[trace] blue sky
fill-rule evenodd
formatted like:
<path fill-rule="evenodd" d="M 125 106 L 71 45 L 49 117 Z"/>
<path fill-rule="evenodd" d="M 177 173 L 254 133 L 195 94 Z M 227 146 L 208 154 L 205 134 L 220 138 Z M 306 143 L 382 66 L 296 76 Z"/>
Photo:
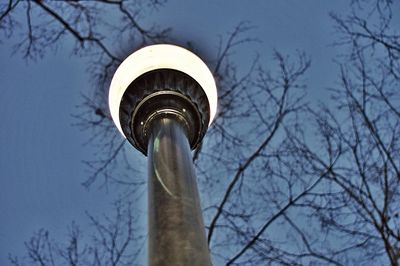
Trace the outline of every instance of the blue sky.
<path fill-rule="evenodd" d="M 89 91 L 91 87 L 84 60 L 71 55 L 69 45 L 67 41 L 56 53 L 50 52 L 42 59 L 35 62 L 25 62 L 19 53 L 12 55 L 12 46 L 15 42 L 15 35 L 12 39 L 3 39 L 0 45 L 0 79 L 1 83 L 0 112 L 2 116 L 0 131 L 0 210 L 1 217 L 0 236 L 0 265 L 8 265 L 7 257 L 9 252 L 17 255 L 23 253 L 24 245 L 34 231 L 40 228 L 48 228 L 56 239 L 65 236 L 67 226 L 74 220 L 84 228 L 89 224 L 84 214 L 86 210 L 94 214 L 108 213 L 110 209 L 110 202 L 117 196 L 111 191 L 98 190 L 94 187 L 88 191 L 80 185 L 87 175 L 87 170 L 81 161 L 92 157 L 94 148 L 89 145 L 83 145 L 89 136 L 71 125 L 74 121 L 71 116 L 80 100 L 80 93 Z M 327 12 L 334 11 L 339 13 L 348 10 L 348 1 L 253 1 L 250 5 L 238 0 L 233 1 L 170 1 L 156 13 L 144 18 L 144 22 L 170 26 L 173 30 L 173 36 L 192 40 L 197 44 L 208 49 L 212 55 L 216 51 L 219 36 L 225 37 L 240 21 L 247 21 L 255 28 L 248 33 L 250 37 L 257 37 L 261 42 L 246 45 L 234 56 L 245 68 L 258 53 L 267 64 L 271 60 L 273 48 L 292 55 L 296 50 L 305 51 L 312 59 L 312 66 L 306 75 L 310 101 L 323 100 L 328 96 L 325 89 L 333 84 L 337 75 L 337 70 L 332 60 L 338 52 L 332 45 L 332 23 Z M 133 159 L 141 154 L 133 153 Z"/>

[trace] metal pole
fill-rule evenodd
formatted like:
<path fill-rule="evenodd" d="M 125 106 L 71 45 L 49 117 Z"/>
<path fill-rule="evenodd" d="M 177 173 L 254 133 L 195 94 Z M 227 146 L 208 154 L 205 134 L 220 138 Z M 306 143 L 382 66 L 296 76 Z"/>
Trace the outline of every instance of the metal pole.
<path fill-rule="evenodd" d="M 177 119 L 164 117 L 152 122 L 148 145 L 148 166 L 149 180 L 148 184 L 149 210 L 149 266 L 170 265 L 178 266 L 182 265 L 201 266 L 211 265 L 210 256 L 206 239 L 204 226 L 190 148 L 185 130 Z"/>

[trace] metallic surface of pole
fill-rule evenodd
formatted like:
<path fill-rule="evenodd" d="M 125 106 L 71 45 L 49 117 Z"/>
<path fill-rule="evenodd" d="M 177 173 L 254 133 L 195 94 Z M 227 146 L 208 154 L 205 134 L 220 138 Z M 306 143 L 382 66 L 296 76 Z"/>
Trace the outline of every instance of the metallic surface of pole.
<path fill-rule="evenodd" d="M 148 143 L 148 164 L 149 180 L 148 184 L 149 210 L 149 265 L 172 265 L 176 266 L 185 265 L 197 265 L 206 266 L 211 264 L 202 215 L 190 147 L 185 131 L 178 119 L 174 117 L 164 117 L 153 120 Z"/>

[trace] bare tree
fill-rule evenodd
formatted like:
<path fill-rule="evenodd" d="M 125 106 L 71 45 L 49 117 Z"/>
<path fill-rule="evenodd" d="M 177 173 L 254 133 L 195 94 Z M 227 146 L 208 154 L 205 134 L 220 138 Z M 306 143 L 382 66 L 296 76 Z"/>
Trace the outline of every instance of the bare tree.
<path fill-rule="evenodd" d="M 332 91 L 334 108 L 321 107 L 319 111 L 313 111 L 318 137 L 318 149 L 304 146 L 299 155 L 310 157 L 312 163 L 318 171 L 330 170 L 325 177 L 330 194 L 318 195 L 318 201 L 311 203 L 319 218 L 321 226 L 331 238 L 341 245 L 341 249 L 337 249 L 335 257 L 344 264 L 372 264 L 399 265 L 400 261 L 400 155 L 399 151 L 400 139 L 400 75 L 400 36 L 396 30 L 395 23 L 392 18 L 392 1 L 377 1 L 372 3 L 372 7 L 360 1 L 355 3 L 364 9 L 356 9 L 347 17 L 331 14 L 336 23 L 339 39 L 338 44 L 349 52 L 343 54 L 342 61 L 338 62 L 340 69 L 340 81 Z M 336 157 L 337 163 L 332 167 L 331 161 Z"/>
<path fill-rule="evenodd" d="M 215 264 L 238 265 L 350 265 L 357 265 L 370 262 L 398 264 L 400 253 L 399 212 L 399 104 L 399 36 L 393 31 L 391 1 L 373 1 L 373 8 L 357 13 L 356 8 L 350 16 L 343 18 L 335 14 L 331 15 L 338 28 L 338 44 L 349 49 L 341 64 L 341 81 L 334 93 L 337 109 L 322 107 L 318 110 L 310 108 L 306 101 L 306 74 L 311 62 L 308 56 L 300 52 L 291 57 L 274 50 L 272 57 L 275 66 L 265 64 L 257 55 L 246 71 L 239 69 L 232 56 L 242 45 L 256 40 L 250 37 L 252 27 L 247 23 L 241 23 L 220 42 L 219 49 L 214 58 L 208 58 L 218 84 L 220 105 L 218 116 L 201 147 L 194 152 L 194 156 L 202 195 L 209 245 Z M 169 38 L 167 29 L 141 27 L 140 18 L 144 3 L 119 1 L 45 3 L 41 1 L 10 1 L 1 9 L 0 28 L 6 36 L 10 35 L 19 21 L 12 16 L 17 12 L 25 12 L 28 35 L 16 47 L 27 58 L 35 59 L 44 55 L 48 47 L 56 48 L 62 38 L 69 38 L 74 44 L 73 52 L 88 59 L 89 70 L 95 79 L 95 89 L 90 93 L 84 93 L 82 104 L 75 115 L 77 127 L 94 132 L 91 141 L 99 145 L 99 157 L 85 163 L 93 171 L 83 185 L 89 186 L 95 182 L 105 185 L 120 184 L 131 194 L 137 195 L 145 183 L 143 176 L 128 174 L 136 170 L 134 163 L 127 157 L 125 144 L 112 125 L 106 102 L 107 81 L 124 56 L 133 49 L 146 43 L 158 42 Z M 119 265 L 134 263 L 135 249 L 128 251 L 120 246 L 112 246 L 117 231 L 123 239 L 132 233 L 126 227 L 124 236 L 117 226 L 105 227 L 90 217 L 98 233 L 96 240 L 104 250 L 94 251 L 88 247 L 77 249 L 78 230 L 72 229 L 70 245 L 66 247 L 57 247 L 45 231 L 39 231 L 27 244 L 28 258 L 39 265 L 52 265 L 54 252 L 58 252 L 67 264 Z M 124 23 L 117 31 L 107 24 L 100 11 L 106 8 L 115 8 Z M 111 50 L 111 43 L 122 42 L 128 38 L 135 38 L 135 46 Z M 380 25 L 370 26 L 366 17 L 375 16 Z M 142 241 L 145 234 L 143 230 L 130 241 Z M 158 8 L 162 3 L 153 0 L 148 8 Z M 365 7 L 371 4 L 359 1 L 352 5 Z M 21 265 L 17 258 L 11 258 L 14 265 Z M 316 130 L 316 138 L 310 138 L 312 129 Z M 41 16 L 40 21 L 32 20 L 37 15 Z M 100 254 L 109 254 L 100 258 Z"/>
<path fill-rule="evenodd" d="M 137 217 L 133 216 L 131 203 L 117 202 L 114 207 L 115 213 L 113 217 L 104 216 L 103 218 L 98 218 L 87 214 L 90 221 L 93 232 L 88 239 L 89 231 L 82 232 L 77 224 L 73 222 L 70 227 L 67 241 L 56 241 L 50 238 L 50 234 L 47 230 L 42 229 L 35 233 L 25 245 L 27 252 L 25 257 L 20 258 L 10 255 L 10 260 L 12 264 L 16 266 L 29 265 L 101 265 L 138 265 L 139 255 L 143 249 L 145 240 L 137 223 Z"/>
<path fill-rule="evenodd" d="M 74 114 L 76 126 L 85 131 L 90 131 L 91 138 L 87 141 L 99 146 L 99 152 L 95 154 L 97 159 L 85 161 L 91 173 L 83 185 L 90 186 L 98 176 L 104 177 L 104 184 L 114 177 L 108 173 L 115 168 L 115 162 L 117 158 L 121 161 L 125 160 L 124 140 L 116 133 L 110 117 L 107 98 L 108 92 L 108 86 L 112 76 L 118 66 L 129 53 L 141 46 L 168 40 L 169 28 L 161 28 L 154 25 L 143 26 L 141 22 L 146 14 L 150 14 L 162 6 L 165 1 L 123 1 L 104 0 L 98 1 L 29 1 L 9 0 L 7 4 L 0 4 L 0 30 L 4 37 L 9 38 L 15 33 L 26 32 L 17 41 L 14 47 L 14 53 L 20 53 L 27 60 L 38 60 L 51 51 L 56 52 L 65 45 L 71 48 L 72 54 L 85 60 L 93 86 L 91 90 L 86 89 L 82 91 L 82 101 Z M 136 185 L 141 180 L 122 180 L 115 178 L 115 182 Z M 127 164 L 127 168 L 133 168 Z M 114 16 L 109 16 L 110 12 Z"/>

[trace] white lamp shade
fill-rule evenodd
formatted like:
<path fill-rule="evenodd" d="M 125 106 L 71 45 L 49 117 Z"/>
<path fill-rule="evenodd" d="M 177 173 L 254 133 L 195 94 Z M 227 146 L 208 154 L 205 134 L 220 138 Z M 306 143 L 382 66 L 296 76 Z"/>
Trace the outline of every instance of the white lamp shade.
<path fill-rule="evenodd" d="M 120 132 L 125 136 L 120 123 L 119 114 L 121 100 L 126 90 L 133 81 L 143 74 L 156 69 L 172 69 L 180 71 L 190 76 L 199 84 L 206 94 L 210 108 L 210 116 L 209 125 L 211 124 L 216 114 L 217 108 L 217 101 L 218 97 L 215 82 L 212 73 L 204 62 L 196 55 L 188 50 L 178 46 L 167 44 L 158 44 L 145 47 L 136 51 L 125 59 L 118 68 L 115 73 L 111 82 L 109 93 L 109 106 L 112 118 Z"/>

